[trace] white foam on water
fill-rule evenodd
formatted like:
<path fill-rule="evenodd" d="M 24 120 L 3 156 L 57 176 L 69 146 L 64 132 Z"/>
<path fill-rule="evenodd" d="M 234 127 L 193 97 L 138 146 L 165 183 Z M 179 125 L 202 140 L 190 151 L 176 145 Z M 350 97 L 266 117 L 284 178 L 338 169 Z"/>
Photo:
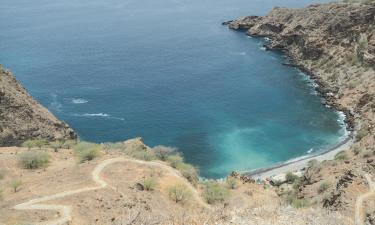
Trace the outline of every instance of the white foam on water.
<path fill-rule="evenodd" d="M 72 99 L 71 103 L 76 104 L 83 104 L 88 103 L 88 100 L 81 98 L 76 98 Z"/>
<path fill-rule="evenodd" d="M 109 114 L 105 113 L 85 113 L 81 114 L 73 114 L 73 116 L 82 117 L 95 117 L 102 118 L 113 119 L 118 120 L 125 121 L 125 119 L 121 117 L 114 117 Z"/>
<path fill-rule="evenodd" d="M 62 110 L 62 104 L 57 101 L 57 94 L 53 94 L 51 95 L 52 97 L 52 101 L 48 107 L 49 109 L 59 112 L 63 111 Z"/>

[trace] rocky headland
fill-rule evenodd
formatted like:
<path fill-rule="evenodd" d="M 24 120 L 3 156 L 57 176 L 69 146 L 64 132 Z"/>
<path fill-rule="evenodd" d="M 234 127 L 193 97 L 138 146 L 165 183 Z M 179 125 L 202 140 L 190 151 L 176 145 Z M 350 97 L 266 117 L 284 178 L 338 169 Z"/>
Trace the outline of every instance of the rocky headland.
<path fill-rule="evenodd" d="M 344 152 L 337 155 L 335 162 L 329 161 L 307 168 L 300 183 L 296 188 L 300 199 L 307 199 L 329 209 L 343 211 L 348 215 L 352 214 L 358 192 L 358 185 L 366 183 L 363 173 L 375 174 L 375 165 L 374 161 L 375 147 L 374 127 L 375 121 L 375 1 L 367 1 L 367 3 L 355 3 L 351 2 L 341 3 L 315 4 L 301 9 L 275 8 L 265 16 L 249 16 L 223 23 L 231 29 L 245 31 L 247 35 L 254 37 L 261 37 L 265 39 L 264 47 L 268 50 L 282 51 L 290 62 L 285 65 L 298 67 L 312 78 L 320 86 L 316 88 L 322 96 L 322 103 L 341 111 L 345 112 L 348 129 L 353 131 L 355 142 Z M 316 193 L 323 181 L 330 184 L 331 188 L 322 195 Z M 372 207 L 367 214 L 368 222 L 375 211 Z"/>
<path fill-rule="evenodd" d="M 54 140 L 75 139 L 77 134 L 65 123 L 60 121 L 45 108 L 32 98 L 16 79 L 11 72 L 0 66 L 0 146 L 12 146 L 21 144 L 25 140 L 30 139 L 45 138 L 43 139 Z"/>

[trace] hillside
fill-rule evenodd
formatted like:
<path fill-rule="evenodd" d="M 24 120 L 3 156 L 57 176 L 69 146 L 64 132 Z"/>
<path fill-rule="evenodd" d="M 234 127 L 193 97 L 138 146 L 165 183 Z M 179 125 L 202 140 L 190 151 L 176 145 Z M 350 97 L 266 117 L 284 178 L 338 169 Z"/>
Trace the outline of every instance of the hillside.
<path fill-rule="evenodd" d="M 225 23 L 232 29 L 246 31 L 247 35 L 257 38 L 266 37 L 264 47 L 268 50 L 281 51 L 287 56 L 290 62 L 287 66 L 295 66 L 306 72 L 320 86 L 316 88 L 322 94 L 322 103 L 345 112 L 349 130 L 353 131 L 355 142 L 347 151 L 336 156 L 337 160 L 333 162 L 329 161 L 308 168 L 297 188 L 298 196 L 302 199 L 306 199 L 330 210 L 345 212 L 347 215 L 354 214 L 354 206 L 359 192 L 358 185 L 367 183 L 364 174 L 375 174 L 375 139 L 374 135 L 375 113 L 375 2 L 367 0 L 368 4 L 345 3 L 316 4 L 301 9 L 275 8 L 265 16 L 250 16 Z M 374 206 L 366 212 L 368 224 L 374 224 Z M 320 194 L 316 191 L 324 181 L 327 185 L 327 190 Z"/>
<path fill-rule="evenodd" d="M 32 98 L 22 86 L 9 71 L 0 66 L 0 146 L 8 146 L 17 145 L 28 139 L 43 138 L 51 140 L 56 139 L 72 139 L 76 138 L 76 135 L 72 129 L 65 123 L 60 121 L 45 108 Z"/>

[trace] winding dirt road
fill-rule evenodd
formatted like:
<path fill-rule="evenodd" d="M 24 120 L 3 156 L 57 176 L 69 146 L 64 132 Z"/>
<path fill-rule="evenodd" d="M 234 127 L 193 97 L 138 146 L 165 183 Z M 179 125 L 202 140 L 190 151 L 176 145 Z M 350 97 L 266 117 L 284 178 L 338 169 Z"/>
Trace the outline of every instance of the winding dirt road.
<path fill-rule="evenodd" d="M 369 174 L 365 174 L 365 177 L 369 186 L 370 190 L 368 192 L 357 197 L 355 209 L 355 225 L 364 225 L 364 218 L 363 202 L 368 198 L 373 195 L 375 195 L 375 182 L 372 180 L 370 175 Z"/>
<path fill-rule="evenodd" d="M 105 188 L 109 186 L 107 182 L 100 177 L 100 173 L 108 166 L 115 163 L 126 162 L 136 163 L 139 164 L 157 167 L 161 168 L 166 171 L 172 175 L 184 180 L 179 172 L 168 166 L 158 162 L 147 162 L 133 159 L 121 158 L 114 158 L 106 160 L 97 165 L 94 169 L 92 173 L 92 179 L 98 186 L 86 187 L 74 190 L 69 190 L 56 194 L 30 200 L 26 202 L 14 206 L 14 209 L 19 210 L 43 210 L 58 211 L 61 215 L 59 219 L 54 220 L 40 223 L 36 224 L 45 225 L 64 225 L 69 223 L 72 219 L 71 213 L 72 209 L 71 206 L 64 205 L 46 204 L 40 204 L 43 202 L 59 199 L 73 195 L 81 193 Z M 203 206 L 207 208 L 207 204 L 203 202 L 199 195 L 197 191 L 189 182 L 185 182 L 188 188 L 190 189 L 194 196 L 195 200 Z M 114 189 L 113 187 L 110 189 Z"/>

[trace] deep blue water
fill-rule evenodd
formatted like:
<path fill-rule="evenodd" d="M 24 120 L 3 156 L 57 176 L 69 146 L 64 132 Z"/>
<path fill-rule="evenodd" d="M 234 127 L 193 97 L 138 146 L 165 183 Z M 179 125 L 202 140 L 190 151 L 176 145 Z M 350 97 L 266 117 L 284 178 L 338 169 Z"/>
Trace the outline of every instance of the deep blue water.
<path fill-rule="evenodd" d="M 242 170 L 258 168 L 306 154 L 309 150 L 318 151 L 338 142 L 344 131 L 337 113 L 321 105 L 308 79 L 297 70 L 280 65 L 284 59 L 278 54 L 261 50 L 262 40 L 249 38 L 243 33 L 228 30 L 221 22 L 250 14 L 263 15 L 274 6 L 300 7 L 313 2 L 309 0 L 145 0 L 62 0 L 58 1 L 42 0 L 2 0 L 0 6 L 0 63 L 11 69 L 31 94 L 60 118 L 70 124 L 79 134 L 82 139 L 97 142 L 118 141 L 142 135 L 147 144 L 153 146 L 158 144 L 176 146 L 183 152 L 187 161 L 199 166 L 202 175 L 208 177 L 221 177 L 233 170 Z"/>

